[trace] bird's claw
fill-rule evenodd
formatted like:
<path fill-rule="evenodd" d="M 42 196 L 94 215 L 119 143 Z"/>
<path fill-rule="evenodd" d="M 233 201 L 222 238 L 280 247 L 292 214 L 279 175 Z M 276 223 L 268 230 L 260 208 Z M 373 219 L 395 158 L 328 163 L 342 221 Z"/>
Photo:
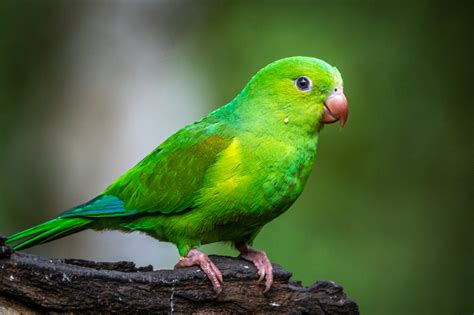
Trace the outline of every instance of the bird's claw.
<path fill-rule="evenodd" d="M 177 268 L 196 266 L 199 266 L 207 276 L 211 282 L 215 293 L 218 295 L 222 292 L 223 277 L 221 272 L 209 258 L 207 255 L 201 252 L 196 249 L 191 249 L 186 257 L 180 259 L 180 261 L 174 266 Z"/>
<path fill-rule="evenodd" d="M 249 247 L 245 245 L 239 248 L 240 252 L 240 257 L 253 263 L 257 269 L 257 273 L 259 276 L 258 283 L 265 279 L 265 286 L 264 293 L 269 291 L 273 283 L 273 269 L 272 265 L 267 256 L 265 252 L 256 250 Z"/>

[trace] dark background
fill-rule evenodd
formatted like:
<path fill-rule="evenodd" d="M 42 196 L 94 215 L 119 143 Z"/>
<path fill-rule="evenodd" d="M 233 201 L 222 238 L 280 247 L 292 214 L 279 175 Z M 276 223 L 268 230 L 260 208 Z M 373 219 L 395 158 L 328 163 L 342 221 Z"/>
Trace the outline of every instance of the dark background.
<path fill-rule="evenodd" d="M 331 125 L 322 132 L 315 169 L 302 196 L 290 210 L 266 226 L 256 240 L 256 247 L 266 250 L 271 260 L 294 272 L 294 277 L 308 284 L 318 279 L 334 280 L 343 286 L 350 297 L 357 301 L 363 314 L 471 314 L 474 310 L 473 216 L 469 198 L 473 193 L 472 65 L 473 47 L 472 2 L 288 1 L 154 1 L 2 1 L 0 10 L 0 233 L 9 234 L 48 219 L 68 208 L 93 197 L 175 131 L 232 99 L 258 69 L 277 59 L 295 55 L 316 56 L 340 68 L 351 110 L 348 123 L 342 131 Z M 85 232 L 29 250 L 40 255 L 105 260 L 127 259 L 159 268 L 172 266 L 178 257 L 175 247 L 137 235 Z M 205 246 L 206 252 L 236 254 L 222 245 Z"/>

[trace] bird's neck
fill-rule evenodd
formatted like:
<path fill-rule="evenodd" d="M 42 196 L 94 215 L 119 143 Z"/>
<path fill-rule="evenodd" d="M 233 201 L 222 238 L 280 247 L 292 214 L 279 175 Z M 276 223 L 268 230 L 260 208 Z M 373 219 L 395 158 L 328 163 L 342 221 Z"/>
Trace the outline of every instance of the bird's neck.
<path fill-rule="evenodd" d="M 317 138 L 321 127 L 320 118 L 322 113 L 315 107 L 302 109 L 290 105 L 280 106 L 278 104 L 262 103 L 256 104 L 237 98 L 222 108 L 221 109 L 227 120 L 237 128 L 243 130 L 252 130 L 256 132 L 268 135 L 273 135 L 277 137 L 288 136 L 293 136 L 309 138 Z"/>

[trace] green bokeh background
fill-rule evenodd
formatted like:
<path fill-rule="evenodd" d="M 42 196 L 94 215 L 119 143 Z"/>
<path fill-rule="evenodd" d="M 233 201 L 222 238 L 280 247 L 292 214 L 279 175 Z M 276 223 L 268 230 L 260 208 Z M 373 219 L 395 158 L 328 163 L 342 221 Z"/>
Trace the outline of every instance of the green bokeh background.
<path fill-rule="evenodd" d="M 333 280 L 342 285 L 349 296 L 357 302 L 363 314 L 471 314 L 474 310 L 473 216 L 469 198 L 473 193 L 472 92 L 473 48 L 472 3 L 355 1 L 164 1 L 112 2 L 76 1 L 0 1 L 0 192 L 0 233 L 8 234 L 47 219 L 100 190 L 104 185 L 87 187 L 84 182 L 66 181 L 69 188 L 78 194 L 59 203 L 53 174 L 61 174 L 60 162 L 68 156 L 48 149 L 48 128 L 61 120 L 66 105 L 49 100 L 51 95 L 69 95 L 63 83 L 70 75 L 58 61 L 58 53 L 70 39 L 78 22 L 94 10 L 137 10 L 151 33 L 150 41 L 160 40 L 168 46 L 163 62 L 184 62 L 197 80 L 179 79 L 181 92 L 186 93 L 187 87 L 198 84 L 203 91 L 196 105 L 203 114 L 230 100 L 259 68 L 278 58 L 295 55 L 315 56 L 337 66 L 343 75 L 350 111 L 349 123 L 342 131 L 332 125 L 323 130 L 314 171 L 303 194 L 290 210 L 266 226 L 254 246 L 266 250 L 272 260 L 294 273 L 294 278 L 309 284 L 318 279 Z M 94 156 L 94 145 L 86 145 L 98 169 L 127 151 L 126 141 L 119 150 L 107 155 Z M 92 123 L 100 139 L 101 127 L 113 113 L 97 110 L 97 121 L 85 122 L 84 133 Z M 208 253 L 236 254 L 222 245 L 205 246 Z M 31 251 L 39 254 L 55 256 L 54 243 Z M 182 112 L 188 122 L 198 119 L 198 115 Z M 129 167 L 133 164 L 118 166 L 116 176 Z M 95 47 L 81 57 L 94 58 Z M 75 100 L 76 112 L 81 112 L 81 98 Z M 153 107 L 166 106 L 156 98 Z M 72 238 L 77 248 L 87 246 Z M 105 89 L 114 90 L 114 86 L 103 82 Z M 84 45 L 92 45 L 85 35 Z M 80 151 L 83 142 L 74 144 Z M 123 139 L 118 133 L 114 141 Z"/>

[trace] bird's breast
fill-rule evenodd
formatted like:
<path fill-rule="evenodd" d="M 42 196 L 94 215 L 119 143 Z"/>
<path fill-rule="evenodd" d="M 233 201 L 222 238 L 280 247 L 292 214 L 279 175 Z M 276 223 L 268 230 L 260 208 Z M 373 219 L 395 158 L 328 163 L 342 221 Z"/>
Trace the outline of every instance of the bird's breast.
<path fill-rule="evenodd" d="M 267 221 L 282 213 L 298 198 L 302 191 L 312 167 L 315 155 L 315 141 L 303 141 L 296 143 L 282 141 L 271 137 L 263 137 L 256 141 L 243 138 L 235 138 L 229 146 L 220 155 L 218 160 L 207 173 L 205 186 L 201 189 L 198 204 L 212 212 L 213 217 L 225 222 L 242 220 L 247 221 L 262 218 L 262 220 Z"/>
<path fill-rule="evenodd" d="M 265 198 L 278 214 L 285 210 L 298 198 L 302 191 L 309 175 L 312 169 L 315 156 L 315 147 L 310 143 L 299 146 L 293 146 L 287 152 L 287 154 L 280 154 L 276 153 L 273 159 L 268 163 L 267 170 L 267 178 L 262 184 L 262 192 Z"/>

